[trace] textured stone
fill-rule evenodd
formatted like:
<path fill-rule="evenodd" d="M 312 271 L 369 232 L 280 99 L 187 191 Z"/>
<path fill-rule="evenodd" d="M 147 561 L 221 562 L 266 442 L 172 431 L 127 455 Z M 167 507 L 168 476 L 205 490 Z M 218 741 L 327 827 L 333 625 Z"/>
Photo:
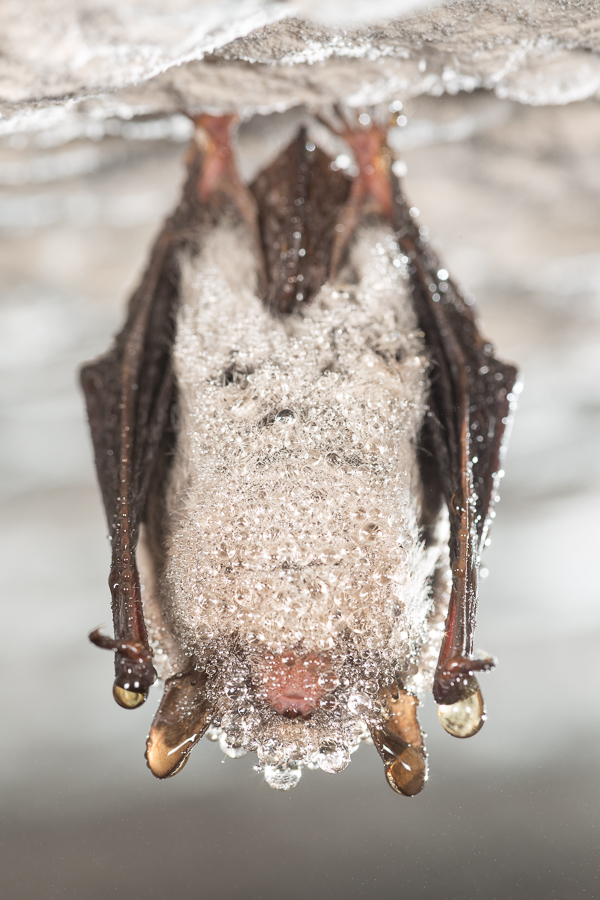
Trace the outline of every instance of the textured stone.
<path fill-rule="evenodd" d="M 238 109 L 246 114 L 284 109 L 301 104 L 324 105 L 338 100 L 354 105 L 481 88 L 493 89 L 498 96 L 532 104 L 561 104 L 599 95 L 600 87 L 600 0 L 577 0 L 567 3 L 550 0 L 466 0 L 438 5 L 387 0 L 346 5 L 334 0 L 320 4 L 306 0 L 294 4 L 264 0 L 137 2 L 124 5 L 112 0 L 30 0 L 24 14 L 20 2 L 4 2 L 0 11 L 0 132 L 35 130 L 81 118 L 88 120 L 211 109 Z"/>

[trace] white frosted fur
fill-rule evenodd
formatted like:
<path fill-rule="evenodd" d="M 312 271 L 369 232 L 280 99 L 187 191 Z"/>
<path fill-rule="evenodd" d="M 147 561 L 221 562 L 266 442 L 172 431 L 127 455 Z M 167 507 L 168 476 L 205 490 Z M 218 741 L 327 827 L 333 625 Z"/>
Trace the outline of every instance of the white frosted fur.
<path fill-rule="evenodd" d="M 355 654 L 376 654 L 391 668 L 411 669 L 415 688 L 423 688 L 432 673 L 414 673 L 422 645 L 432 637 L 426 620 L 431 611 L 430 579 L 442 553 L 439 543 L 426 549 L 419 539 L 420 482 L 416 460 L 416 442 L 425 410 L 428 358 L 409 297 L 405 262 L 387 228 L 362 229 L 356 238 L 350 260 L 354 283 L 326 284 L 314 300 L 283 319 L 272 316 L 255 293 L 256 265 L 251 243 L 243 230 L 222 226 L 205 235 L 200 255 L 183 261 L 182 300 L 178 314 L 174 358 L 179 394 L 177 446 L 167 496 L 168 534 L 167 562 L 159 586 L 161 601 L 187 650 L 200 660 L 209 641 L 212 654 L 236 636 L 236 645 L 253 651 L 295 649 L 320 652 L 351 648 Z M 234 367 L 233 381 L 222 376 Z"/>

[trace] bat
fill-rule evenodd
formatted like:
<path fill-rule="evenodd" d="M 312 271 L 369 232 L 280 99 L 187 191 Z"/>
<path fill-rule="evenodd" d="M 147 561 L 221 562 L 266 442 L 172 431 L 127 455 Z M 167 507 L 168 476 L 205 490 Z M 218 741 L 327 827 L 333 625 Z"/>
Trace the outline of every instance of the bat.
<path fill-rule="evenodd" d="M 460 739 L 476 734 L 486 717 L 476 673 L 493 668 L 495 660 L 474 650 L 478 568 L 498 490 L 504 442 L 515 398 L 516 369 L 498 360 L 478 329 L 472 305 L 441 266 L 395 175 L 385 127 L 371 115 L 336 109 L 323 123 L 345 141 L 355 159 L 353 174 L 343 169 L 302 131 L 248 186 L 237 173 L 232 146 L 233 116 L 198 116 L 180 205 L 162 228 L 122 329 L 106 356 L 84 366 L 81 374 L 112 550 L 110 577 L 114 638 L 94 630 L 90 641 L 115 653 L 114 699 L 124 708 L 140 707 L 159 674 L 165 690 L 147 740 L 146 763 L 159 779 L 181 771 L 193 747 L 206 732 L 231 757 L 253 751 L 269 785 L 283 790 L 296 785 L 305 767 L 339 772 L 362 741 L 374 742 L 391 788 L 409 797 L 421 792 L 427 778 L 427 756 L 417 716 L 420 696 L 432 690 L 444 729 Z"/>

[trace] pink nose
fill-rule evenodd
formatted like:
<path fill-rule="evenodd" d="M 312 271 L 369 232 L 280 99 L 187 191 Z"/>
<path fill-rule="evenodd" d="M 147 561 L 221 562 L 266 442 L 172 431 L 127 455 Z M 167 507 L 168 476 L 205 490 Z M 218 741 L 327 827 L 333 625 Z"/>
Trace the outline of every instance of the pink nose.
<path fill-rule="evenodd" d="M 332 670 L 330 661 L 317 653 L 301 656 L 292 651 L 287 651 L 282 654 L 276 655 L 268 653 L 255 661 L 255 672 L 257 684 L 260 694 L 277 713 L 288 718 L 302 717 L 307 718 L 314 712 L 325 693 L 331 689 Z"/>

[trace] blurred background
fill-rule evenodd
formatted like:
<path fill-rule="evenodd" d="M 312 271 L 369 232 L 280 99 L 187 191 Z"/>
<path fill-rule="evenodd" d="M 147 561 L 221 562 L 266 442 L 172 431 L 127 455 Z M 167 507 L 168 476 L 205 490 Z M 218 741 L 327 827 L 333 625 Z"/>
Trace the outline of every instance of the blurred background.
<path fill-rule="evenodd" d="M 204 741 L 195 750 L 183 774 L 162 784 L 151 777 L 143 758 L 144 743 L 159 691 L 139 711 L 123 712 L 111 699 L 112 659 L 86 642 L 90 629 L 110 622 L 108 575 L 109 549 L 77 374 L 78 365 L 105 350 L 122 321 L 126 300 L 142 271 L 154 233 L 179 196 L 188 126 L 182 117 L 106 123 L 76 135 L 57 132 L 8 136 L 0 146 L 0 309 L 2 541 L 2 740 L 0 754 L 2 896 L 8 900 L 37 900 L 42 897 L 134 898 L 349 898 L 403 896 L 436 900 L 578 898 L 598 894 L 600 723 L 597 685 L 600 609 L 597 566 L 600 525 L 600 106 L 591 100 L 562 107 L 525 107 L 481 92 L 412 101 L 392 140 L 407 168 L 405 187 L 450 272 L 476 296 L 485 329 L 503 357 L 520 365 L 524 381 L 490 546 L 486 553 L 476 645 L 500 658 L 498 669 L 482 678 L 489 720 L 477 738 L 459 742 L 441 730 L 432 701 L 421 711 L 430 757 L 430 779 L 423 794 L 411 800 L 390 792 L 374 747 L 362 746 L 341 776 L 308 771 L 290 794 L 276 793 L 252 767 L 256 759 L 224 760 L 218 746 Z M 249 173 L 258 153 L 292 135 L 300 111 L 255 119 L 241 129 L 242 164 Z"/>

